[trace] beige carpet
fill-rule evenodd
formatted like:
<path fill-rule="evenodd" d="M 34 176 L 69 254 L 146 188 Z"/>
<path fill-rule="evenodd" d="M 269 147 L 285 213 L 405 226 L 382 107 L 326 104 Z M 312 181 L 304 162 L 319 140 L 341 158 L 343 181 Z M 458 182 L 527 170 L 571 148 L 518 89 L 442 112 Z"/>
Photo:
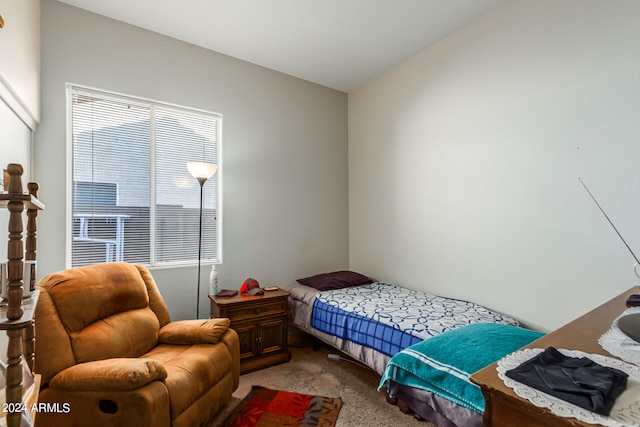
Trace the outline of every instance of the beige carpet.
<path fill-rule="evenodd" d="M 309 347 L 290 347 L 292 358 L 290 362 L 240 376 L 240 385 L 232 397 L 232 401 L 220 411 L 209 426 L 214 427 L 219 425 L 232 410 L 249 392 L 252 385 L 261 385 L 269 388 L 308 394 L 342 398 L 343 405 L 337 420 L 337 427 L 411 426 L 432 427 L 430 423 L 419 421 L 409 415 L 402 413 L 397 406 L 391 405 L 387 402 L 383 393 L 376 390 L 380 377 L 375 372 L 345 361 L 333 361 L 328 359 L 328 354 L 336 351 L 323 348 L 315 352 Z"/>

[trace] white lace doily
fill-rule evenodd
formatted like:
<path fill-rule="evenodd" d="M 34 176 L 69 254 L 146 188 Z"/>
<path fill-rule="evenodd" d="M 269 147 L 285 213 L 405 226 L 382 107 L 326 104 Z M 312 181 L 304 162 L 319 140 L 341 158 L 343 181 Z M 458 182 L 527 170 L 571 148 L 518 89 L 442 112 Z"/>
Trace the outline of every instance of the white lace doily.
<path fill-rule="evenodd" d="M 597 414 L 518 382 L 506 376 L 505 372 L 516 367 L 545 350 L 540 348 L 525 349 L 509 354 L 499 361 L 497 366 L 498 376 L 502 379 L 506 386 L 514 390 L 517 395 L 529 401 L 537 407 L 549 409 L 554 415 L 562 417 L 572 417 L 589 424 L 599 424 L 609 427 L 640 427 L 640 366 L 627 363 L 623 361 L 596 354 L 590 354 L 575 350 L 558 349 L 562 354 L 572 357 L 586 357 L 601 365 L 616 368 L 628 374 L 627 388 L 616 400 L 614 407 L 608 417 Z"/>
<path fill-rule="evenodd" d="M 628 362 L 640 365 L 640 343 L 629 337 L 620 330 L 618 326 L 618 320 L 626 315 L 634 313 L 640 313 L 640 307 L 633 307 L 627 309 L 614 321 L 610 330 L 599 338 L 598 343 L 608 352 Z"/>

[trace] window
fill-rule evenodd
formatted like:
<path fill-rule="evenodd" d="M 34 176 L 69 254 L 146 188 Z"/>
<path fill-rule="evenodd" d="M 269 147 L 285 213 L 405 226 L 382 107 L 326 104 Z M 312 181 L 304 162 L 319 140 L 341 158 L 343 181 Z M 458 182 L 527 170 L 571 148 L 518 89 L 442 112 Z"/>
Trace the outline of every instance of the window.
<path fill-rule="evenodd" d="M 68 85 L 71 181 L 70 186 L 70 227 L 67 263 L 72 267 L 107 261 L 127 261 L 152 266 L 197 262 L 200 212 L 200 186 L 186 169 L 187 161 L 204 161 L 218 164 L 218 172 L 204 184 L 202 212 L 202 261 L 221 261 L 221 228 L 219 186 L 220 167 L 218 158 L 222 117 L 216 114 Z"/>

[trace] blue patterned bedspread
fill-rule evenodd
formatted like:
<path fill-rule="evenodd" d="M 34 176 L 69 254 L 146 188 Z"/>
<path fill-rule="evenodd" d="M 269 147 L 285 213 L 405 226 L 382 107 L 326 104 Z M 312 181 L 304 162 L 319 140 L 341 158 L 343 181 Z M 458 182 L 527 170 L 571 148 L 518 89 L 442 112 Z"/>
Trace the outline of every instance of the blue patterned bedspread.
<path fill-rule="evenodd" d="M 518 326 L 518 321 L 469 301 L 441 297 L 403 288 L 384 282 L 375 282 L 367 285 L 317 293 L 313 309 L 311 323 L 314 328 L 323 332 L 373 348 L 390 357 L 407 347 L 446 331 L 470 324 L 488 322 Z"/>

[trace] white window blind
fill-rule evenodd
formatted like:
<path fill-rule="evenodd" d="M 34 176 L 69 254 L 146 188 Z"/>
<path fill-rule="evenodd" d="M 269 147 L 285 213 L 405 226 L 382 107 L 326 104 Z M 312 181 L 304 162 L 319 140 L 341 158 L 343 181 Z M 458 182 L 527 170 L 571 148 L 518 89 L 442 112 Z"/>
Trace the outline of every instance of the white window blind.
<path fill-rule="evenodd" d="M 71 220 L 73 232 L 70 243 L 70 266 L 78 266 L 107 261 L 121 261 L 139 263 L 151 266 L 197 262 L 200 212 L 200 184 L 186 170 L 187 161 L 203 161 L 219 164 L 218 172 L 204 184 L 202 223 L 202 261 L 221 261 L 220 247 L 219 162 L 218 154 L 222 117 L 216 114 L 77 87 L 69 85 L 71 154 Z"/>

